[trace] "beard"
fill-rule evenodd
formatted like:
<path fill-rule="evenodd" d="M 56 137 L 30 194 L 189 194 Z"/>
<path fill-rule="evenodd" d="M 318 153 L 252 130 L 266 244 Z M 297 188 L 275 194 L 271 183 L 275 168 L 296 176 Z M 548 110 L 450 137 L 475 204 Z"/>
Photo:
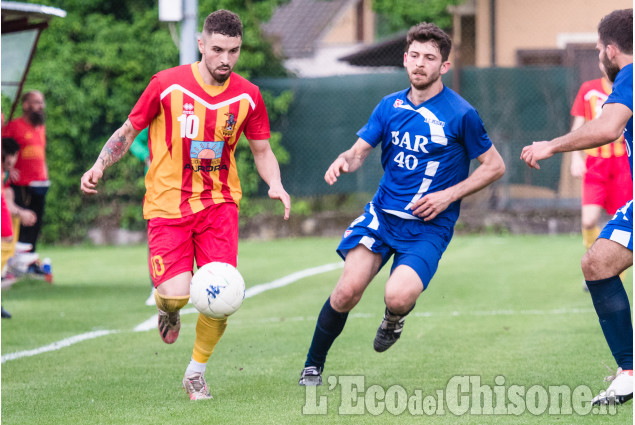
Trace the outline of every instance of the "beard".
<path fill-rule="evenodd" d="M 601 57 L 601 64 L 603 69 L 606 74 L 607 78 L 612 82 L 614 82 L 616 77 L 620 70 L 619 65 L 618 67 L 615 63 L 614 65 L 607 57 L 605 53 Z"/>
<path fill-rule="evenodd" d="M 409 79 L 413 88 L 417 90 L 425 90 L 433 84 L 438 81 L 440 77 L 440 73 L 438 72 L 426 76 L 428 77 L 417 81 L 414 80 L 414 75 L 422 75 L 426 77 L 423 73 L 413 72 L 409 74 Z"/>
<path fill-rule="evenodd" d="M 231 71 L 230 71 L 225 74 L 220 74 L 216 72 L 212 72 L 212 75 L 215 80 L 219 83 L 223 84 L 229 77 L 231 73 Z"/>
<path fill-rule="evenodd" d="M 29 120 L 34 126 L 43 125 L 45 122 L 45 115 L 44 111 L 29 111 L 27 115 L 28 115 Z"/>
<path fill-rule="evenodd" d="M 224 84 L 231 74 L 233 70 L 233 68 L 228 66 L 223 66 L 212 69 L 208 67 L 208 71 L 209 71 L 214 80 L 220 84 Z M 227 72 L 223 74 L 224 73 L 218 72 L 222 70 L 223 71 L 227 71 Z"/>

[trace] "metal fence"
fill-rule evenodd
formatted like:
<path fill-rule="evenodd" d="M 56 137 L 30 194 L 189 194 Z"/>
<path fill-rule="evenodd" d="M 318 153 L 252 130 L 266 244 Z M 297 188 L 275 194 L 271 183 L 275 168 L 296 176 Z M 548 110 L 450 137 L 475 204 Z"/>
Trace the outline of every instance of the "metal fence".
<path fill-rule="evenodd" d="M 530 170 L 519 158 L 523 146 L 535 140 L 547 140 L 567 132 L 570 121 L 569 109 L 576 87 L 572 87 L 575 75 L 571 68 L 554 66 L 537 68 L 463 68 L 457 79 L 452 70 L 444 76 L 444 83 L 451 88 L 458 83 L 461 95 L 479 111 L 490 137 L 503 157 L 507 166 L 507 173 L 489 194 L 495 199 L 487 205 L 499 209 L 537 206 L 559 208 L 578 208 L 580 194 L 574 182 L 562 182 L 561 175 L 565 175 L 562 155 L 543 162 L 541 171 Z M 356 173 L 342 177 L 335 187 L 328 186 L 323 179 L 326 169 L 339 153 L 349 148 L 357 138 L 356 133 L 367 121 L 373 109 L 385 95 L 408 87 L 409 83 L 405 70 L 316 78 L 261 79 L 255 82 L 263 89 L 276 93 L 291 90 L 295 98 L 288 114 L 273 124 L 273 129 L 282 133 L 282 145 L 289 151 L 291 160 L 282 169 L 285 186 L 292 195 L 306 197 L 318 197 L 328 194 L 373 193 L 383 173 L 377 148 Z"/>

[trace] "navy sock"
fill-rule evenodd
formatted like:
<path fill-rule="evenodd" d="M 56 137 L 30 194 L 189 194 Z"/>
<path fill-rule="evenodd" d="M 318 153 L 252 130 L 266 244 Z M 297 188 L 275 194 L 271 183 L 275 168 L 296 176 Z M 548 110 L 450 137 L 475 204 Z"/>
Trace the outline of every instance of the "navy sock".
<path fill-rule="evenodd" d="M 327 354 L 334 341 L 342 331 L 346 322 L 348 312 L 342 313 L 336 311 L 330 306 L 330 296 L 322 308 L 318 318 L 311 345 L 308 352 L 305 367 L 311 366 L 315 366 L 323 369 Z"/>
<path fill-rule="evenodd" d="M 606 340 L 618 366 L 625 370 L 633 370 L 633 331 L 629 300 L 619 275 L 610 278 L 594 281 L 586 281 L 601 326 Z"/>

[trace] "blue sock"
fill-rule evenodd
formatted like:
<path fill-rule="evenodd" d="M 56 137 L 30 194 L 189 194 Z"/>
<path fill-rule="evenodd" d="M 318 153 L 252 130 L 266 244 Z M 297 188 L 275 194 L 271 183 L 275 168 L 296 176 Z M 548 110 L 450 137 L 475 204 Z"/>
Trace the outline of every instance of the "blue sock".
<path fill-rule="evenodd" d="M 330 296 L 322 308 L 318 318 L 311 345 L 308 352 L 305 367 L 311 366 L 315 366 L 323 369 L 327 354 L 334 341 L 342 331 L 346 322 L 348 312 L 342 313 L 336 311 L 330 306 Z"/>
<path fill-rule="evenodd" d="M 618 366 L 625 370 L 633 370 L 633 331 L 629 300 L 619 275 L 610 278 L 594 281 L 586 281 L 601 326 L 606 340 Z"/>

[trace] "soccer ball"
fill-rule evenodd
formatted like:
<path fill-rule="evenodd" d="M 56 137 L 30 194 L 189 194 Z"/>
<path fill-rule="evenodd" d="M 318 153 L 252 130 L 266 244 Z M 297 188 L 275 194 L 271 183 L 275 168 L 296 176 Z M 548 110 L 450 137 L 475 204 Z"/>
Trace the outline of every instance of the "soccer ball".
<path fill-rule="evenodd" d="M 236 268 L 229 264 L 220 262 L 211 262 L 199 268 L 192 278 L 190 286 L 190 300 L 198 311 L 206 316 L 219 319 L 224 318 L 236 312 L 241 306 L 245 296 L 245 284 L 243 278 Z"/>

